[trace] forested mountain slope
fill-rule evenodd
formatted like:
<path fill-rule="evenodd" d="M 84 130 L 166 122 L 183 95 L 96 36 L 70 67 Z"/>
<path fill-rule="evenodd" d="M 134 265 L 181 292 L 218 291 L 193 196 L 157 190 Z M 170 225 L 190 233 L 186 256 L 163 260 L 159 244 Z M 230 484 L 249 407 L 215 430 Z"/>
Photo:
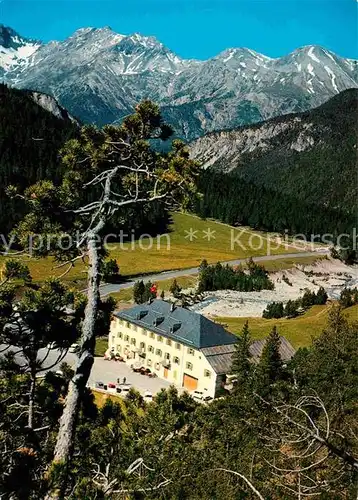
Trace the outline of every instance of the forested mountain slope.
<path fill-rule="evenodd" d="M 60 178 L 62 169 L 59 154 L 60 150 L 67 140 L 76 136 L 78 129 L 78 122 L 50 96 L 36 92 L 10 88 L 0 83 L 0 234 L 7 234 L 22 217 L 24 208 L 22 201 L 18 199 L 10 199 L 5 195 L 6 187 L 10 185 L 16 185 L 20 192 L 27 187 L 41 179 L 47 179 L 57 182 Z M 127 208 L 125 233 L 129 233 L 132 230 L 154 234 L 166 230 L 168 221 L 168 213 L 166 207 L 159 203 L 144 207 L 140 206 Z M 119 216 L 113 219 L 113 227 L 107 229 L 118 234 L 123 225 L 123 221 Z"/>
<path fill-rule="evenodd" d="M 38 180 L 47 178 L 56 180 L 60 174 L 60 165 L 58 155 L 58 151 L 65 142 L 76 134 L 77 126 L 62 107 L 56 106 L 56 101 L 49 97 L 41 94 L 11 89 L 4 85 L 0 84 L 0 233 L 6 233 L 21 216 L 20 203 L 9 200 L 5 194 L 5 188 L 10 184 L 18 185 L 21 190 Z M 45 108 L 49 104 L 51 111 Z"/>
<path fill-rule="evenodd" d="M 352 89 L 343 92 L 319 107 L 307 112 L 282 116 L 254 125 L 227 131 L 223 131 L 209 134 L 191 143 L 191 155 L 201 161 L 204 168 L 229 173 L 245 180 L 302 201 L 352 213 L 355 211 L 357 192 L 357 180 L 358 90 Z"/>

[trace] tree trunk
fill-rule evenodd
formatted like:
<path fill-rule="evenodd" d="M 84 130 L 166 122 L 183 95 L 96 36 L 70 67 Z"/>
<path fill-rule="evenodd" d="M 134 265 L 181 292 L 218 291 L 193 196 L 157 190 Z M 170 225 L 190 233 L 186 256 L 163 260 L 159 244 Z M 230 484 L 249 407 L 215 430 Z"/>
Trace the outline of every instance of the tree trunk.
<path fill-rule="evenodd" d="M 28 420 L 28 428 L 32 430 L 34 425 L 34 413 L 35 399 L 36 377 L 36 367 L 35 369 L 31 369 L 31 382 L 29 394 L 29 399 Z"/>
<path fill-rule="evenodd" d="M 61 484 L 54 485 L 57 489 L 49 491 L 44 500 L 56 500 L 64 498 L 64 493 L 66 486 L 68 476 L 67 469 L 72 456 L 75 437 L 75 431 L 80 402 L 85 388 L 89 378 L 94 359 L 95 337 L 95 327 L 98 311 L 99 299 L 100 265 L 96 237 L 96 232 L 88 236 L 87 245 L 89 262 L 88 277 L 87 302 L 82 329 L 82 342 L 80 354 L 76 366 L 74 375 L 69 384 L 68 392 L 59 428 L 52 467 L 61 466 L 65 468 L 59 475 Z"/>

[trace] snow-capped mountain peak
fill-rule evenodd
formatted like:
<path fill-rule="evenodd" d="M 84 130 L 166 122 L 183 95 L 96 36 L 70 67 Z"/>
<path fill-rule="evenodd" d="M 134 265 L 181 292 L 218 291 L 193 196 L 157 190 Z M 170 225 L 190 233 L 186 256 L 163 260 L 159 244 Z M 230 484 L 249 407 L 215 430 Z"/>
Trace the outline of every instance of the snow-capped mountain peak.
<path fill-rule="evenodd" d="M 94 122 L 100 125 L 119 121 L 130 112 L 141 99 L 150 98 L 163 107 L 165 117 L 177 126 L 177 134 L 189 140 L 210 131 L 234 127 L 268 119 L 274 116 L 306 110 L 321 104 L 336 94 L 348 88 L 358 87 L 358 62 L 340 57 L 324 47 L 313 45 L 302 47 L 283 57 L 271 58 L 247 48 L 229 48 L 210 60 L 202 61 L 182 59 L 154 37 L 136 33 L 129 35 L 118 34 L 109 27 L 99 28 L 81 28 L 64 41 L 42 44 L 24 39 L 8 28 L 0 30 L 0 77 L 7 83 L 23 88 L 31 88 L 54 96 L 72 115 L 77 116 L 83 121 Z"/>
<path fill-rule="evenodd" d="M 38 49 L 41 45 L 41 42 L 35 40 L 23 38 L 14 30 L 1 24 L 0 27 L 0 78 L 4 72 L 22 68 L 28 64 L 29 59 Z"/>

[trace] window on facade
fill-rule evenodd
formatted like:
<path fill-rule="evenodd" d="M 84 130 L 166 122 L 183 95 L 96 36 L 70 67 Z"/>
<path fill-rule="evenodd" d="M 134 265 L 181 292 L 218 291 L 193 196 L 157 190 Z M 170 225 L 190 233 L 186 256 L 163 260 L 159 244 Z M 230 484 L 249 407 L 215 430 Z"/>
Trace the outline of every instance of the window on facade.
<path fill-rule="evenodd" d="M 125 335 L 124 337 L 124 341 L 129 341 L 129 335 Z"/>
<path fill-rule="evenodd" d="M 140 346 L 141 349 L 145 349 L 145 344 L 146 343 L 142 342 L 141 341 Z"/>
<path fill-rule="evenodd" d="M 116 342 L 115 341 L 115 336 L 112 336 L 112 343 Z"/>
<path fill-rule="evenodd" d="M 172 341 L 169 339 L 167 339 L 166 342 L 167 345 L 170 346 L 172 345 Z"/>
<path fill-rule="evenodd" d="M 136 344 L 136 339 L 135 338 L 131 338 L 131 345 L 135 346 Z"/>
<path fill-rule="evenodd" d="M 121 353 L 121 345 L 117 345 L 116 347 L 116 351 L 119 353 Z"/>
<path fill-rule="evenodd" d="M 162 353 L 161 349 L 156 349 L 156 354 L 157 356 L 161 356 L 162 354 Z"/>
<path fill-rule="evenodd" d="M 157 338 L 158 342 L 163 342 L 163 337 L 158 335 Z"/>
<path fill-rule="evenodd" d="M 211 376 L 211 372 L 208 370 L 204 370 L 204 377 L 206 377 L 210 378 Z"/>
<path fill-rule="evenodd" d="M 180 360 L 179 357 L 175 356 L 173 359 L 173 362 L 176 364 L 180 364 Z"/>
<path fill-rule="evenodd" d="M 147 336 L 147 331 L 144 329 L 142 329 L 142 335 Z"/>
<path fill-rule="evenodd" d="M 147 361 L 147 366 L 150 366 L 148 367 L 152 366 L 152 361 L 153 360 L 149 359 Z"/>
<path fill-rule="evenodd" d="M 133 331 L 137 331 L 137 325 L 133 325 Z"/>
<path fill-rule="evenodd" d="M 193 368 L 193 364 L 189 362 L 187 362 L 186 365 L 186 367 L 188 370 L 192 370 Z"/>
<path fill-rule="evenodd" d="M 165 353 L 165 358 L 166 360 L 170 360 L 170 354 L 169 353 Z"/>
<path fill-rule="evenodd" d="M 124 333 L 120 332 L 117 334 L 118 338 L 122 339 L 123 338 L 123 334 Z"/>
<path fill-rule="evenodd" d="M 131 327 L 129 322 L 126 322 L 126 328 L 130 328 Z"/>
<path fill-rule="evenodd" d="M 154 352 L 154 350 L 153 346 L 149 345 L 148 347 L 148 351 L 150 352 Z"/>
<path fill-rule="evenodd" d="M 155 338 L 155 336 L 153 332 L 150 332 L 150 338 L 153 339 Z"/>
<path fill-rule="evenodd" d="M 177 343 L 175 345 L 176 349 L 180 350 L 181 348 L 181 344 Z"/>
<path fill-rule="evenodd" d="M 194 355 L 195 352 L 194 349 L 190 348 L 188 348 L 188 354 L 193 355 Z"/>

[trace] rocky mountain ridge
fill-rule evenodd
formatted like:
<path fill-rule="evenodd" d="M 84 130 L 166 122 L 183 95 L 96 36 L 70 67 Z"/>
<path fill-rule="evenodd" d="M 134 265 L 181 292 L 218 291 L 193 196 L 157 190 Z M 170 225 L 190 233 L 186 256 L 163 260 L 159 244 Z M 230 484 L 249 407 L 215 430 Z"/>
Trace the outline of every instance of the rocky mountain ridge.
<path fill-rule="evenodd" d="M 316 46 L 303 47 L 284 57 L 273 59 L 246 48 L 229 49 L 207 61 L 187 60 L 180 58 L 155 38 L 136 34 L 127 36 L 116 33 L 108 27 L 102 28 L 82 28 L 62 42 L 55 41 L 44 44 L 23 38 L 11 29 L 1 26 L 0 31 L 0 77 L 6 83 L 22 88 L 28 88 L 51 95 L 73 115 L 85 122 L 93 122 L 99 125 L 118 122 L 133 110 L 138 101 L 149 98 L 159 103 L 167 120 L 174 125 L 178 136 L 191 140 L 208 132 L 257 122 L 288 113 L 303 111 L 319 105 L 341 91 L 358 86 L 358 61 L 342 58 L 322 47 Z"/>

